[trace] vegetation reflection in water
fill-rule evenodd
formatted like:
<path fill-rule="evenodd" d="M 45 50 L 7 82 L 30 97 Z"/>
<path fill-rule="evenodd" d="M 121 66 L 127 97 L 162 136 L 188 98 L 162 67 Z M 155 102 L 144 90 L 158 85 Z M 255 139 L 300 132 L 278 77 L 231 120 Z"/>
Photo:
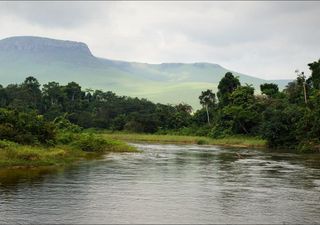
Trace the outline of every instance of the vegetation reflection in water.
<path fill-rule="evenodd" d="M 163 144 L 143 144 L 136 143 L 131 144 L 144 152 L 136 153 L 110 153 L 100 160 L 83 161 L 77 165 L 57 170 L 5 170 L 1 170 L 0 203 L 0 223 L 32 223 L 43 221 L 50 223 L 210 223 L 311 223 L 320 221 L 318 200 L 320 189 L 320 173 L 319 160 L 312 156 L 291 153 L 241 148 L 230 148 L 210 146 Z"/>

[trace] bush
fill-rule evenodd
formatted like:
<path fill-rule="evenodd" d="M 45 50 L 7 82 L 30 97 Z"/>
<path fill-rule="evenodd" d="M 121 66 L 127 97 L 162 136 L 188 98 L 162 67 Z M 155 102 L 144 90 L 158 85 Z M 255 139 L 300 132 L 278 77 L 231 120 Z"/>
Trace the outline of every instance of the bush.
<path fill-rule="evenodd" d="M 17 147 L 18 145 L 17 143 L 5 140 L 0 140 L 0 149 L 5 149 Z"/>
<path fill-rule="evenodd" d="M 303 153 L 319 153 L 320 151 L 320 143 L 318 139 L 313 139 L 309 140 L 305 140 L 299 143 L 298 148 L 297 146 L 298 152 Z"/>
<path fill-rule="evenodd" d="M 67 132 L 71 132 L 78 133 L 82 131 L 82 128 L 79 126 L 72 123 L 67 119 L 63 116 L 58 116 L 60 117 L 55 118 L 53 122 L 58 129 Z"/>
<path fill-rule="evenodd" d="M 102 138 L 97 135 L 91 134 L 79 134 L 78 136 L 77 134 L 77 139 L 74 141 L 74 145 L 81 149 L 81 150 L 89 152 L 102 152 L 106 150 L 108 143 L 105 139 Z"/>
<path fill-rule="evenodd" d="M 56 138 L 56 142 L 59 144 L 66 144 L 64 145 L 72 143 L 75 139 L 76 140 L 75 134 L 71 132 L 62 131 L 60 130 L 57 134 Z"/>
<path fill-rule="evenodd" d="M 267 140 L 269 147 L 276 148 L 282 148 L 295 149 L 300 142 L 297 138 L 297 125 L 299 121 L 303 116 L 303 108 L 295 106 L 288 106 L 284 109 L 275 109 L 269 108 L 263 113 L 264 121 L 261 127 L 262 132 L 262 137 Z"/>
<path fill-rule="evenodd" d="M 37 115 L 35 111 L 27 112 L 20 112 L 13 110 L 4 109 L 0 108 L 0 139 L 4 139 L 15 142 L 23 144 L 46 144 L 54 142 L 55 138 L 55 132 L 56 128 L 54 124 L 46 121 L 41 115 Z"/>

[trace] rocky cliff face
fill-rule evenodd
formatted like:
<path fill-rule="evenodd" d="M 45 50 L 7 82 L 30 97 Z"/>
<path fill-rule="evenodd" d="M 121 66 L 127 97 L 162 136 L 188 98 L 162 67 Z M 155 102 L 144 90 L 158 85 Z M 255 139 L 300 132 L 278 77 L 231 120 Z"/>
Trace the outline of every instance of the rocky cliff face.
<path fill-rule="evenodd" d="M 74 53 L 93 57 L 87 45 L 81 42 L 67 41 L 58 40 L 46 38 L 29 36 L 20 36 L 18 37 L 12 37 L 0 40 L 0 52 L 13 52 L 15 51 L 23 53 L 34 53 L 57 52 Z"/>

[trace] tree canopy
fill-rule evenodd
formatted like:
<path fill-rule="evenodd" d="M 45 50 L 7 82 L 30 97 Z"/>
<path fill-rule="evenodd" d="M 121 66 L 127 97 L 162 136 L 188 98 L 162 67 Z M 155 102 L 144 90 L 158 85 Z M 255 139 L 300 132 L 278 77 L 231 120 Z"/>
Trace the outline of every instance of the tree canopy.
<path fill-rule="evenodd" d="M 217 95 L 219 101 L 216 105 L 216 94 L 210 89 L 200 92 L 199 101 L 203 108 L 194 112 L 190 105 L 183 103 L 175 105 L 154 103 L 146 99 L 124 96 L 119 96 L 110 91 L 84 89 L 77 83 L 73 81 L 63 85 L 53 81 L 41 86 L 35 77 L 29 76 L 20 84 L 10 84 L 5 87 L 0 84 L 0 139 L 12 140 L 21 143 L 48 143 L 53 142 L 56 128 L 69 123 L 77 127 L 149 133 L 171 133 L 189 135 L 203 135 L 215 138 L 224 137 L 230 135 L 242 135 L 259 136 L 266 139 L 270 147 L 277 148 L 287 148 L 302 151 L 320 151 L 320 78 L 319 69 L 320 61 L 308 64 L 311 71 L 311 77 L 305 77 L 304 73 L 298 73 L 296 79 L 289 83 L 284 90 L 280 91 L 277 85 L 272 83 L 265 83 L 260 85 L 261 95 L 254 95 L 254 88 L 250 85 L 241 85 L 239 79 L 230 72 L 226 73 L 219 83 Z"/>

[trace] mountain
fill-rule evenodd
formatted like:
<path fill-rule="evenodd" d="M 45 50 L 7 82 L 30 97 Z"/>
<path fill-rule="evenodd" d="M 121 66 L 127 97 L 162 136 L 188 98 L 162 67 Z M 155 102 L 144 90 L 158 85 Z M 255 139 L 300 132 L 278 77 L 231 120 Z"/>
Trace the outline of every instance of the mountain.
<path fill-rule="evenodd" d="M 172 63 L 152 64 L 105 59 L 96 57 L 91 52 L 85 43 L 70 41 L 66 41 L 40 37 L 25 36 L 7 38 L 0 40 L 0 76 L 2 85 L 6 85 L 10 83 L 20 83 L 28 76 L 34 76 L 43 84 L 49 81 L 56 81 L 62 84 L 72 81 L 76 81 L 84 88 L 88 88 L 106 90 L 110 90 L 120 95 L 126 95 L 136 97 L 143 97 L 156 102 L 176 104 L 174 103 L 184 102 L 190 104 L 195 108 L 200 108 L 198 97 L 203 89 L 211 89 L 216 92 L 218 83 L 225 73 L 231 70 L 224 68 L 217 64 L 205 63 Z M 257 91 L 259 90 L 259 85 L 269 81 L 232 71 L 240 79 L 241 83 L 253 84 Z M 288 80 L 271 81 L 277 83 L 281 89 L 290 81 Z"/>

